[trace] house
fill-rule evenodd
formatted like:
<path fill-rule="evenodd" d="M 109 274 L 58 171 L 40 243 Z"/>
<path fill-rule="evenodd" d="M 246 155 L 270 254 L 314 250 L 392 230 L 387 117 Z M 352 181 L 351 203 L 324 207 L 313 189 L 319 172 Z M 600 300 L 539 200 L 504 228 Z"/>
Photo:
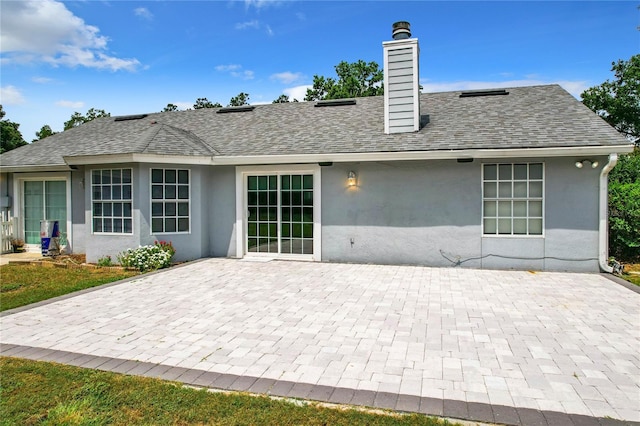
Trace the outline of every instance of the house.
<path fill-rule="evenodd" d="M 383 43 L 385 95 L 378 97 L 195 110 L 101 118 L 1 155 L 1 208 L 14 212 L 20 234 L 32 250 L 39 250 L 40 219 L 58 219 L 69 251 L 86 254 L 89 261 L 158 240 L 170 240 L 177 249 L 177 260 L 216 256 L 241 258 L 254 257 L 323 261 L 580 271 L 607 270 L 607 174 L 615 165 L 618 154 L 631 152 L 634 147 L 605 122 L 557 85 L 421 94 L 419 90 L 418 40 L 410 37 L 408 23 L 394 24 L 394 39 Z"/>

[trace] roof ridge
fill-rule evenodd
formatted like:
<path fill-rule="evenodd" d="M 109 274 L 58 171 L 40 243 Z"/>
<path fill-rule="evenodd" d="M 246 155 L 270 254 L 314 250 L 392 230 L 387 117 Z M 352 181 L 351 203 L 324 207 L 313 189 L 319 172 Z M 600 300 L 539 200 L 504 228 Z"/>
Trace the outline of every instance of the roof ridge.
<path fill-rule="evenodd" d="M 199 143 L 205 147 L 214 155 L 220 155 L 220 152 L 206 142 L 198 136 L 189 130 L 182 128 L 163 122 L 156 122 L 156 123 L 167 127 L 182 133 L 186 134 L 191 140 Z M 157 131 L 154 136 L 157 135 Z M 159 133 L 160 125 L 158 131 Z"/>
<path fill-rule="evenodd" d="M 156 128 L 152 127 L 150 129 L 149 135 L 146 139 L 146 142 L 144 142 L 144 146 L 142 147 L 141 152 L 144 152 L 151 144 L 153 140 L 157 135 L 161 129 L 161 125 Z"/>

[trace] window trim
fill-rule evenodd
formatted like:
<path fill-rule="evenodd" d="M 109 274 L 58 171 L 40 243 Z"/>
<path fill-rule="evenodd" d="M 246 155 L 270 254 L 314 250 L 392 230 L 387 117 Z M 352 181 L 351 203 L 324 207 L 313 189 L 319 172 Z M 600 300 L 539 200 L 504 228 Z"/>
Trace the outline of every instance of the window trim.
<path fill-rule="evenodd" d="M 134 207 L 134 172 L 132 167 L 123 167 L 119 168 L 115 167 L 110 167 L 108 168 L 97 168 L 88 170 L 90 184 L 88 185 L 90 193 L 91 234 L 98 236 L 102 235 L 107 236 L 130 236 L 135 234 Z M 100 171 L 107 170 L 121 170 L 119 171 L 130 170 L 131 174 L 131 195 L 130 199 L 114 200 L 94 200 L 93 185 L 94 187 L 93 177 L 93 173 L 98 170 Z M 113 203 L 118 201 L 131 203 L 131 232 L 112 232 L 96 231 L 94 225 L 94 202 L 99 202 L 109 202 Z M 122 216 L 123 220 L 124 219 L 129 217 Z M 114 185 L 111 182 L 109 186 Z M 103 186 L 101 182 L 99 186 Z M 99 216 L 103 218 L 105 216 Z"/>
<path fill-rule="evenodd" d="M 151 235 L 176 235 L 174 234 L 188 235 L 192 233 L 192 191 L 192 172 L 190 168 L 158 167 L 150 167 L 149 170 L 149 229 Z M 176 186 L 178 185 L 177 178 L 179 171 L 187 171 L 188 175 L 188 196 L 187 200 L 188 204 L 188 231 L 177 231 L 178 227 L 177 223 L 178 215 L 174 216 L 165 216 L 164 211 L 164 206 L 167 201 L 171 202 L 172 199 L 165 199 L 167 198 L 157 199 L 153 199 L 153 170 L 162 170 L 163 178 L 163 193 L 164 195 L 165 177 L 165 172 L 168 170 L 176 171 Z M 176 231 L 172 232 L 163 231 L 161 232 L 154 232 L 153 227 L 153 218 L 162 218 L 163 222 L 163 230 L 165 227 L 164 219 L 176 217 Z M 163 212 L 162 216 L 153 216 L 153 203 L 161 202 L 163 206 Z M 177 190 L 175 199 L 176 205 L 176 214 L 178 209 L 177 204 L 180 200 L 177 196 Z"/>
<path fill-rule="evenodd" d="M 481 238 L 515 238 L 536 239 L 545 238 L 546 231 L 545 208 L 546 192 L 545 188 L 546 176 L 546 167 L 544 161 L 515 161 L 511 162 L 493 162 L 481 163 L 481 179 L 480 183 L 481 189 Z M 531 164 L 540 164 L 542 167 L 542 176 L 540 180 L 542 184 L 542 193 L 540 197 L 516 197 L 512 196 L 508 198 L 504 198 L 503 201 L 541 201 L 541 234 L 513 234 L 513 222 L 512 221 L 511 234 L 489 233 L 485 233 L 485 201 L 499 201 L 500 197 L 485 198 L 484 188 L 485 186 L 485 166 L 490 165 L 496 165 L 498 174 L 499 165 L 510 165 L 512 167 L 517 164 L 526 164 L 528 171 Z M 515 181 L 523 181 L 514 179 L 513 175 L 508 181 L 512 183 Z M 527 210 L 526 220 L 538 217 L 530 217 Z M 513 221 L 513 210 L 509 218 Z M 531 182 L 528 175 L 526 182 Z M 496 182 L 500 181 L 497 175 Z"/>

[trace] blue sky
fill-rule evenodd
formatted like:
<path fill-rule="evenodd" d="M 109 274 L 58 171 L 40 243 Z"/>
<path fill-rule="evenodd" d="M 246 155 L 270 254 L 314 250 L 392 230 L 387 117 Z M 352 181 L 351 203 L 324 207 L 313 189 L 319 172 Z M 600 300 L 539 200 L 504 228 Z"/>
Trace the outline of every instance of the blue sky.
<path fill-rule="evenodd" d="M 74 111 L 84 114 L 90 108 L 104 109 L 113 115 L 158 112 L 171 102 L 186 110 L 201 96 L 225 105 L 240 92 L 250 93 L 250 103 L 269 103 L 283 93 L 301 100 L 314 75 L 334 76 L 334 66 L 343 60 L 351 62 L 359 60 L 382 62 L 382 42 L 391 39 L 391 24 L 401 19 L 411 22 L 413 36 L 419 39 L 421 84 L 426 92 L 466 89 L 558 83 L 577 97 L 585 89 L 611 78 L 611 62 L 640 53 L 640 1 L 541 2 L 323 1 L 286 1 L 264 0 L 226 1 L 72 1 L 38 0 L 33 2 L 0 0 L 0 101 L 10 120 L 20 123 L 23 136 L 29 142 L 45 123 L 58 132 Z"/>

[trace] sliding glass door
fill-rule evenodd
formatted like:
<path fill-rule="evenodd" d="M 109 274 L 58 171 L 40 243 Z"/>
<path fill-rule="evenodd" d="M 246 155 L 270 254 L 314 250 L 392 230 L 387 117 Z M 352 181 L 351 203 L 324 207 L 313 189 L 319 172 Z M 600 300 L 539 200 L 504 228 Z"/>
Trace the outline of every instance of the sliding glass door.
<path fill-rule="evenodd" d="M 62 180 L 54 180 L 50 181 L 42 180 L 24 180 L 23 195 L 24 221 L 24 230 L 25 242 L 28 244 L 40 244 L 40 220 L 59 220 L 59 229 L 62 235 L 66 235 L 67 217 L 67 204 L 66 181 Z"/>

